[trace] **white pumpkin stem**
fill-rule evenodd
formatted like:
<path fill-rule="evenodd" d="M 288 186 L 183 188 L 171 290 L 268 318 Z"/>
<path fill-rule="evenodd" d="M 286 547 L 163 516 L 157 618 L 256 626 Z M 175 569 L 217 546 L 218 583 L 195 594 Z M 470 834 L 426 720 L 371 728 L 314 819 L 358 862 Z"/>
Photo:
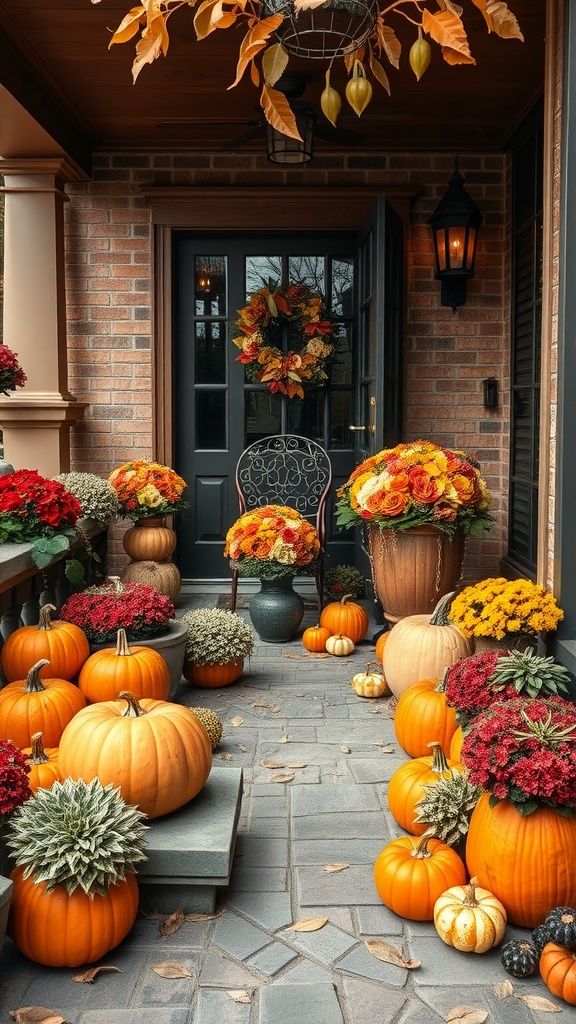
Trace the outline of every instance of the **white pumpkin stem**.
<path fill-rule="evenodd" d="M 434 609 L 429 621 L 429 625 L 436 625 L 443 626 L 450 625 L 447 613 L 449 607 L 455 594 L 455 590 L 443 595 L 438 602 Z"/>
<path fill-rule="evenodd" d="M 116 655 L 121 656 L 131 656 L 132 654 L 128 643 L 125 629 L 121 628 L 117 632 L 117 642 L 115 652 Z"/>
<path fill-rule="evenodd" d="M 51 604 L 46 604 L 40 608 L 39 621 L 37 628 L 38 630 L 47 631 L 52 630 L 53 628 L 51 620 L 51 613 L 56 613 L 56 607 Z"/>

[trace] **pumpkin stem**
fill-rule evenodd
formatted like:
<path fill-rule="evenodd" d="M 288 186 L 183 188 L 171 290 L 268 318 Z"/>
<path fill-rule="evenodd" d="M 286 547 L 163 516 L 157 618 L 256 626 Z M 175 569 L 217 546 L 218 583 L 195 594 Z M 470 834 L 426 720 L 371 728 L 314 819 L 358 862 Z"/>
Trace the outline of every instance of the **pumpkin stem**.
<path fill-rule="evenodd" d="M 27 675 L 24 693 L 40 692 L 44 691 L 45 687 L 40 679 L 39 674 L 40 670 L 46 665 L 50 664 L 49 659 L 41 659 L 31 667 Z"/>
<path fill-rule="evenodd" d="M 447 612 L 450 605 L 455 594 L 455 591 L 452 591 L 444 595 L 443 595 L 435 607 L 429 622 L 430 625 L 446 626 L 451 624 L 449 620 Z"/>
<path fill-rule="evenodd" d="M 478 906 L 478 902 L 476 898 L 476 889 L 478 885 L 478 877 L 474 877 L 470 879 L 468 884 L 464 887 L 466 895 L 463 901 L 463 906 L 474 907 Z"/>
<path fill-rule="evenodd" d="M 349 600 L 350 600 L 355 596 L 352 594 L 348 594 L 343 596 L 340 602 L 343 606 Z"/>
<path fill-rule="evenodd" d="M 30 764 L 41 764 L 46 763 L 50 760 L 46 753 L 42 740 L 42 732 L 37 732 L 31 736 L 31 753 L 28 759 L 27 759 Z"/>
<path fill-rule="evenodd" d="M 411 856 L 417 859 L 422 859 L 429 858 L 432 854 L 428 847 L 429 840 L 435 836 L 436 830 L 434 826 L 430 826 L 421 836 L 416 846 L 412 851 Z"/>
<path fill-rule="evenodd" d="M 127 702 L 127 708 L 122 712 L 122 717 L 140 717 L 148 713 L 147 710 L 142 707 L 135 695 L 127 691 L 123 691 L 118 694 L 117 699 L 125 699 Z"/>
<path fill-rule="evenodd" d="M 432 741 L 427 744 L 427 746 L 432 748 L 432 759 L 431 770 L 440 774 L 442 774 L 449 771 L 449 767 L 443 748 L 439 741 Z"/>
<path fill-rule="evenodd" d="M 131 656 L 132 653 L 128 643 L 125 629 L 121 628 L 117 632 L 117 642 L 115 652 L 116 655 L 121 656 Z"/>
<path fill-rule="evenodd" d="M 124 586 L 121 580 L 120 576 L 109 576 L 108 581 L 113 584 L 115 593 L 120 594 L 124 592 Z"/>
<path fill-rule="evenodd" d="M 39 621 L 37 628 L 39 630 L 43 630 L 47 631 L 53 629 L 51 621 L 51 613 L 56 612 L 56 607 L 51 604 L 46 604 L 40 608 Z"/>
<path fill-rule="evenodd" d="M 435 692 L 444 693 L 446 692 L 447 678 L 449 670 L 449 666 L 445 666 L 442 676 L 440 680 L 434 689 Z"/>

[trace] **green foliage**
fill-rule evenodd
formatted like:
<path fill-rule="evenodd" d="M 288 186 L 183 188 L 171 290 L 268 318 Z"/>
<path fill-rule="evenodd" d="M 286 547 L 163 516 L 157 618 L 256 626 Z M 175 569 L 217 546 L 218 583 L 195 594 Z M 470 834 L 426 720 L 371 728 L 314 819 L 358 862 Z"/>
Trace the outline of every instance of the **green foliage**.
<path fill-rule="evenodd" d="M 509 684 L 513 685 L 518 694 L 532 698 L 548 695 L 569 697 L 568 685 L 570 677 L 566 669 L 561 665 L 555 663 L 553 657 L 540 657 L 530 648 L 524 651 L 511 650 L 508 655 L 499 659 L 495 670 L 489 679 L 489 685 L 495 692 L 504 691 Z"/>

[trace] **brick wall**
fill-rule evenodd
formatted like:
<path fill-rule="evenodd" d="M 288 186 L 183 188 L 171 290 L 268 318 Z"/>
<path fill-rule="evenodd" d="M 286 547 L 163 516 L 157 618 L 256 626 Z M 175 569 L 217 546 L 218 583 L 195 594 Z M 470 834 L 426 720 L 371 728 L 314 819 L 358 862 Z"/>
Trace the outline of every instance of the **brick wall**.
<path fill-rule="evenodd" d="M 277 169 L 257 155 L 137 154 L 97 154 L 93 181 L 70 185 L 67 212 L 68 335 L 70 358 L 70 389 L 78 399 L 91 403 L 85 419 L 72 430 L 72 468 L 105 474 L 125 459 L 152 457 L 151 344 L 152 258 L 149 208 L 140 191 L 141 186 L 239 186 L 318 185 L 347 187 L 409 185 L 416 191 L 407 232 L 407 283 L 405 439 L 424 437 L 478 454 L 493 495 L 497 525 L 487 539 L 467 545 L 466 576 L 494 575 L 506 546 L 503 513 L 508 464 L 508 345 L 509 303 L 507 203 L 508 175 L 505 156 L 468 154 L 459 161 L 471 195 L 483 213 L 475 277 L 468 285 L 468 302 L 455 313 L 439 304 L 440 284 L 434 280 L 431 236 L 426 221 L 446 189 L 453 166 L 453 156 L 445 154 L 319 156 L 304 169 Z M 500 384 L 500 408 L 490 411 L 483 410 L 482 379 L 495 375 Z M 121 528 L 112 537 L 112 564 L 126 562 L 119 543 Z"/>

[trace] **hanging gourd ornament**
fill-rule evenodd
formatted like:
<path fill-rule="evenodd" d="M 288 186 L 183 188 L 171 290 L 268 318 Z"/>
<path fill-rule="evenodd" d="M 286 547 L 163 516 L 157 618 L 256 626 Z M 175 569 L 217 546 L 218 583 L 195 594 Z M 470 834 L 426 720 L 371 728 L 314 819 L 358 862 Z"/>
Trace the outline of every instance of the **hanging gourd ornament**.
<path fill-rule="evenodd" d="M 337 657 L 344 657 L 350 654 L 354 651 L 354 643 L 350 637 L 338 633 L 329 637 L 326 641 L 326 650 L 328 653 Z"/>
<path fill-rule="evenodd" d="M 341 99 L 339 93 L 330 85 L 330 69 L 327 69 L 325 77 L 325 87 L 320 98 L 320 103 L 322 111 L 331 124 L 335 127 L 341 107 Z"/>
<path fill-rule="evenodd" d="M 476 878 L 472 878 L 468 884 L 453 887 L 441 894 L 434 905 L 434 925 L 439 936 L 448 945 L 463 952 L 483 953 L 499 944 L 505 933 L 507 917 L 506 912 L 501 902 L 489 891 L 478 886 Z"/>
<path fill-rule="evenodd" d="M 361 61 L 356 58 L 354 65 L 352 76 L 347 83 L 345 92 L 348 102 L 356 114 L 360 116 L 370 102 L 372 95 L 372 87 L 370 83 L 367 79 L 364 67 Z"/>
<path fill-rule="evenodd" d="M 350 684 L 355 691 L 360 697 L 371 698 L 378 698 L 386 695 L 390 692 L 385 679 L 381 672 L 377 671 L 366 671 L 355 674 L 351 679 Z"/>

